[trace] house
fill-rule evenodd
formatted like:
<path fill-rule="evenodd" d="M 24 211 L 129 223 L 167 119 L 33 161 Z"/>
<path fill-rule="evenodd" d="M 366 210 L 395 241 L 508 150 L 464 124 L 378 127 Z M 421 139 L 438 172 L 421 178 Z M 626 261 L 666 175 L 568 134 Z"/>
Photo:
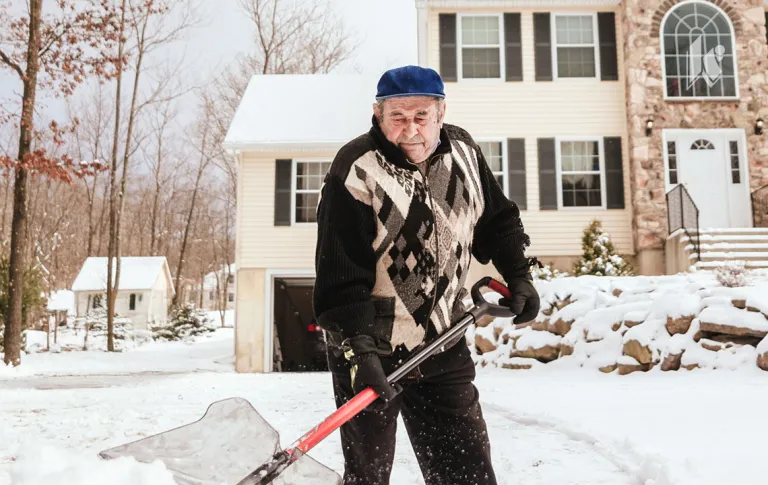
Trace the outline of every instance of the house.
<path fill-rule="evenodd" d="M 202 284 L 202 307 L 209 310 L 219 310 L 223 307 L 228 310 L 234 309 L 235 303 L 236 277 L 236 265 L 233 263 L 228 266 L 224 265 L 217 271 L 210 272 L 204 276 Z"/>
<path fill-rule="evenodd" d="M 168 322 L 168 307 L 174 295 L 174 287 L 166 257 L 121 257 L 120 276 L 115 311 L 118 315 L 129 318 L 136 329 L 147 329 L 152 325 L 161 325 Z M 106 308 L 107 257 L 89 257 L 85 261 L 71 288 L 74 293 L 77 318 L 82 318 L 91 310 L 101 307 Z"/>
<path fill-rule="evenodd" d="M 747 259 L 752 266 L 765 266 L 768 243 L 768 222 L 768 146 L 762 123 L 768 112 L 766 7 L 757 0 L 416 0 L 418 64 L 436 69 L 444 79 L 447 96 L 446 121 L 466 128 L 479 144 L 508 197 L 521 207 L 523 222 L 533 241 L 529 253 L 564 270 L 580 255 L 581 232 L 594 217 L 601 220 L 619 252 L 631 259 L 641 274 L 656 274 L 717 265 L 724 259 Z M 305 314 L 306 299 L 311 300 L 316 235 L 315 208 L 325 172 L 339 147 L 369 128 L 377 77 L 321 75 L 313 76 L 255 76 L 247 88 L 223 146 L 238 159 L 236 363 L 237 371 L 270 371 L 274 366 L 275 338 L 281 319 Z M 495 272 L 488 266 L 475 265 L 470 279 Z"/>

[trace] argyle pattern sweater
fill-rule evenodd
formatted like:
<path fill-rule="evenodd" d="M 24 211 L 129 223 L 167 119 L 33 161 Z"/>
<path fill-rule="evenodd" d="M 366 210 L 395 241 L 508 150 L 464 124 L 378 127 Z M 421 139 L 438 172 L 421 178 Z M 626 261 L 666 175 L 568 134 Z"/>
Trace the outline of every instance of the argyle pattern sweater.
<path fill-rule="evenodd" d="M 467 293 L 465 287 L 472 256 L 485 265 L 491 261 L 506 280 L 528 274 L 528 264 L 524 252 L 530 242 L 524 231 L 517 205 L 506 198 L 476 144 L 467 132 L 456 126 L 445 124 L 440 133 L 440 145 L 426 162 L 424 173 L 408 160 L 399 148 L 387 140 L 374 117 L 370 131 L 348 143 L 338 152 L 326 177 L 318 208 L 318 237 L 316 249 L 316 276 L 313 304 L 318 323 L 325 329 L 349 337 L 363 333 L 391 343 L 393 349 L 410 351 L 444 331 L 465 311 L 462 302 Z"/>

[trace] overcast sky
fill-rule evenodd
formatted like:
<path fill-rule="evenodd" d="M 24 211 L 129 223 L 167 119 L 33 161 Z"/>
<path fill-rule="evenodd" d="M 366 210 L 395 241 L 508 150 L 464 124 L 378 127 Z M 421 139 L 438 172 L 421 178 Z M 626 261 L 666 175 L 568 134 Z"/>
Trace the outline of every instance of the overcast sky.
<path fill-rule="evenodd" d="M 416 26 L 415 0 L 328 0 L 336 11 L 348 25 L 359 45 L 353 57 L 338 68 L 338 72 L 380 73 L 393 66 L 417 63 Z M 237 0 L 200 0 L 206 16 L 204 24 L 188 32 L 186 43 L 178 45 L 176 54 L 185 56 L 184 75 L 194 76 L 196 84 L 227 65 L 239 53 L 252 51 L 254 46 L 252 38 L 253 26 L 240 9 Z M 0 69 L 0 98 L 8 98 L 15 92 L 20 94 L 21 86 L 18 77 Z M 49 98 L 43 101 L 48 108 L 41 110 L 60 118 L 61 104 Z M 12 4 L 23 5 L 23 0 L 12 0 Z"/>

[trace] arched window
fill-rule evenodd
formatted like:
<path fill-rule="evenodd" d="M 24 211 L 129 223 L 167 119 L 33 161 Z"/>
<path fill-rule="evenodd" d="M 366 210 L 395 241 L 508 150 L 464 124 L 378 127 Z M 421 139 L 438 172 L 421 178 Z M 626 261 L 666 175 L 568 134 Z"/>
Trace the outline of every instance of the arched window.
<path fill-rule="evenodd" d="M 733 28 L 730 20 L 724 12 L 711 3 L 699 0 L 683 1 L 671 9 L 664 17 L 661 27 L 661 39 L 666 96 L 671 98 L 712 97 L 738 97 L 738 85 Z"/>
<path fill-rule="evenodd" d="M 703 139 L 698 139 L 692 144 L 691 149 L 692 150 L 714 150 L 714 146 L 711 142 L 711 141 Z"/>

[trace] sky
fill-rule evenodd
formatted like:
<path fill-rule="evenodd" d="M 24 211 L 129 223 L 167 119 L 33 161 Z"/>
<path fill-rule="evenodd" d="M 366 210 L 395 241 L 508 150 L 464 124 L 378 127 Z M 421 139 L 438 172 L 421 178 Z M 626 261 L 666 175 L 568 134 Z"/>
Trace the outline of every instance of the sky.
<path fill-rule="evenodd" d="M 352 32 L 358 46 L 352 57 L 338 68 L 337 72 L 347 73 L 360 72 L 365 74 L 380 73 L 393 66 L 417 63 L 416 20 L 415 0 L 327 0 Z M 254 44 L 252 34 L 254 30 L 250 21 L 240 9 L 238 0 L 199 0 L 205 16 L 202 24 L 189 31 L 185 42 L 177 44 L 171 54 L 174 58 L 184 57 L 183 75 L 194 78 L 196 84 L 223 70 L 232 59 L 239 54 L 253 50 Z M 0 68 L 0 100 L 21 92 L 21 86 L 16 76 Z M 43 113 L 59 119 L 64 113 L 61 102 L 46 98 Z M 23 6 L 24 0 L 12 0 L 14 7 Z"/>

